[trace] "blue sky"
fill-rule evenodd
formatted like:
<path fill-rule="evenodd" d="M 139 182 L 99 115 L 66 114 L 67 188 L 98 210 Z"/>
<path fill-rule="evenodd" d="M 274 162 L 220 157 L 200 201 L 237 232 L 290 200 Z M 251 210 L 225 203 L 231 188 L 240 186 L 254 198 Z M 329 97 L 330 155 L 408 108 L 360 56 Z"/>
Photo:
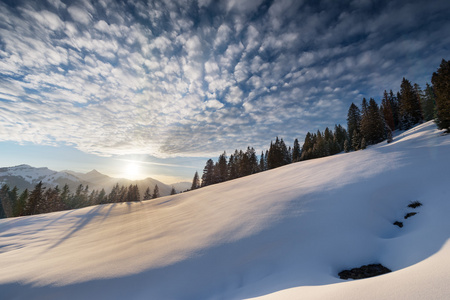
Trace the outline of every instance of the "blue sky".
<path fill-rule="evenodd" d="M 252 146 L 259 152 L 268 148 L 270 141 L 279 135 L 290 145 L 295 138 L 303 139 L 306 132 L 333 126 L 338 123 L 346 125 L 345 117 L 351 101 L 360 104 L 363 97 L 373 97 L 379 101 L 384 90 L 398 90 L 403 77 L 424 87 L 443 58 L 449 59 L 450 49 L 450 1 L 297 1 L 293 0 L 215 1 L 206 0 L 192 1 L 89 1 L 40 0 L 36 1 L 1 1 L 0 10 L 0 166 L 8 166 L 20 163 L 86 172 L 94 168 L 113 176 L 123 174 L 129 160 L 142 161 L 138 177 L 151 176 L 169 183 L 183 179 L 190 180 L 196 170 L 201 171 L 207 158 Z"/>

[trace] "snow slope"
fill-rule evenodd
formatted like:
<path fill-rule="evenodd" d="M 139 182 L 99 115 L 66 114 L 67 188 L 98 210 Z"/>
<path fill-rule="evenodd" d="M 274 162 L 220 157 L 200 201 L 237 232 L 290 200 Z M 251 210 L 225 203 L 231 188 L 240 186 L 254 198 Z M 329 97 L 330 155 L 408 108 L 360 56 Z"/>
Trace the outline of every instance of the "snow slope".
<path fill-rule="evenodd" d="M 448 185 L 450 165 L 450 135 L 442 136 L 433 123 L 429 122 L 412 129 L 395 138 L 393 143 L 375 145 L 366 150 L 292 164 L 277 169 L 181 194 L 138 203 L 111 204 L 49 214 L 0 220 L 0 290 L 2 299 L 239 299 L 258 297 L 266 299 L 443 299 L 450 295 L 450 241 L 450 194 Z M 337 272 L 370 263 L 381 263 L 395 272 L 381 276 L 357 281 L 338 279 Z M 424 205 L 415 209 L 407 208 L 408 204 L 416 199 Z M 404 221 L 403 216 L 412 210 L 419 213 Z M 397 220 L 405 223 L 403 228 L 392 225 Z"/>

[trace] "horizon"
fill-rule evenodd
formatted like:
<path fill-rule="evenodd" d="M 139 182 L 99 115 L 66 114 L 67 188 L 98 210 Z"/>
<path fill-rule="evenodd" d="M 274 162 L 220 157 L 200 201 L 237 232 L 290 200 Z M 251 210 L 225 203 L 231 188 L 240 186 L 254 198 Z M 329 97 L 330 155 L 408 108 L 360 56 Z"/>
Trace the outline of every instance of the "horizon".
<path fill-rule="evenodd" d="M 148 2 L 38 0 L 31 2 L 23 0 L 0 2 L 0 167 L 24 164 L 60 171 L 65 169 L 85 173 L 93 169 L 111 177 L 135 179 L 151 177 L 167 184 L 183 181 L 191 181 L 196 170 L 200 175 L 208 158 L 216 159 L 224 150 L 228 155 L 237 150 L 254 147 L 258 156 L 278 136 L 291 146 L 296 138 L 302 143 L 306 133 L 346 124 L 347 111 L 352 102 L 359 106 L 363 98 L 373 98 L 379 103 L 384 90 L 398 92 L 403 77 L 424 89 L 443 59 L 449 59 L 450 1 L 347 1 L 343 2 L 279 0 L 273 1 L 188 1 L 186 5 L 176 2 L 167 3 L 157 0 Z"/>

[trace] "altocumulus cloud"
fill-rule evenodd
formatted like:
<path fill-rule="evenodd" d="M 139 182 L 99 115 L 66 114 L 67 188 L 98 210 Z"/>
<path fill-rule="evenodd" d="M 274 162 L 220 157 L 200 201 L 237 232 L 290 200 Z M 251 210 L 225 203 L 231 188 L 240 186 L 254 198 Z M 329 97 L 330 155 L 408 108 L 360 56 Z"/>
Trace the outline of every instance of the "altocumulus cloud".
<path fill-rule="evenodd" d="M 351 102 L 360 103 L 362 97 L 379 97 L 384 89 L 396 91 L 403 76 L 424 86 L 442 58 L 448 58 L 450 1 L 298 1 L 294 0 L 256 1 L 114 1 L 110 0 L 88 1 L 41 0 L 37 1 L 9 1 L 0 3 L 0 140 L 52 145 L 69 144 L 83 151 L 100 155 L 149 154 L 161 157 L 178 156 L 216 155 L 219 151 L 252 146 L 266 149 L 268 141 L 278 135 L 289 141 L 309 131 L 345 122 L 346 112 Z"/>

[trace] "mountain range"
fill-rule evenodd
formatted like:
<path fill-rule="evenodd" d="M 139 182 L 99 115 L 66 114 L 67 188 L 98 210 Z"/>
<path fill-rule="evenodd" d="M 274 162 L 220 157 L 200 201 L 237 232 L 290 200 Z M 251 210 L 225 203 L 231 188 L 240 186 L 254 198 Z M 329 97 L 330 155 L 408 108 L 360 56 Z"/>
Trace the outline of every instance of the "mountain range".
<path fill-rule="evenodd" d="M 101 173 L 94 169 L 87 173 L 81 173 L 68 170 L 58 171 L 51 170 L 46 167 L 42 167 L 38 168 L 23 164 L 17 166 L 0 168 L 0 185 L 7 184 L 11 187 L 17 186 L 19 190 L 27 189 L 32 190 L 41 180 L 44 186 L 51 187 L 68 185 L 71 191 L 75 191 L 79 185 L 88 186 L 91 191 L 105 189 L 106 193 L 110 192 L 113 186 L 117 183 L 121 186 L 137 185 L 142 198 L 147 188 L 152 191 L 157 184 L 161 196 L 169 195 L 173 186 L 177 193 L 184 191 L 190 187 L 190 182 L 180 182 L 172 185 L 168 185 L 150 177 L 140 180 L 132 180 L 121 178 L 114 178 Z"/>

